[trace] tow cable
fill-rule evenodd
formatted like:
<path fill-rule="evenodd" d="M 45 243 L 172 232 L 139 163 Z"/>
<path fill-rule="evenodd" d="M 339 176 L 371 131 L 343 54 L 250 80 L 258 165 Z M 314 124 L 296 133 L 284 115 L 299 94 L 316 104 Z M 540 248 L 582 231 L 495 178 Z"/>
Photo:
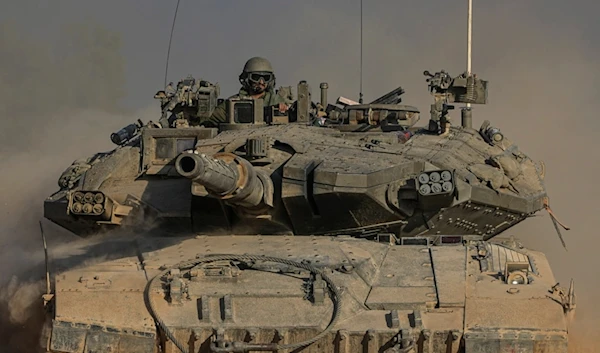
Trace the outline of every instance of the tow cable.
<path fill-rule="evenodd" d="M 172 267 L 182 270 L 186 270 L 203 263 L 228 260 L 231 261 L 257 261 L 274 262 L 283 264 L 306 270 L 316 275 L 320 275 L 327 285 L 332 294 L 333 308 L 332 318 L 329 324 L 322 332 L 310 339 L 296 343 L 286 344 L 281 345 L 276 343 L 254 344 L 244 342 L 221 340 L 216 340 L 211 343 L 211 350 L 215 353 L 241 353 L 251 351 L 262 351 L 291 350 L 308 346 L 321 339 L 332 329 L 339 318 L 341 303 L 341 293 L 330 278 L 321 270 L 311 265 L 280 258 L 256 255 L 234 255 L 225 254 L 223 255 L 213 255 L 182 262 Z M 156 309 L 154 300 L 150 293 L 157 280 L 167 275 L 171 268 L 165 270 L 150 280 L 145 292 L 145 296 L 149 305 L 150 313 L 159 326 L 165 334 L 182 353 L 189 353 L 185 346 L 178 341 L 159 315 Z"/>

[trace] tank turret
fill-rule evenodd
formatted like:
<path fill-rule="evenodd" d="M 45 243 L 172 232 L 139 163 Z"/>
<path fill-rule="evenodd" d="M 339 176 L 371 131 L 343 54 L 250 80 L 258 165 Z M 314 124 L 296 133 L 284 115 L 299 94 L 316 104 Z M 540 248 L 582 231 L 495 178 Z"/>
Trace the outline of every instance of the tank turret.
<path fill-rule="evenodd" d="M 543 184 L 543 165 L 531 159 L 486 119 L 479 130 L 451 125 L 447 114 L 452 102 L 487 103 L 487 81 L 465 74 L 453 78 L 443 70 L 434 74 L 427 72 L 429 89 L 434 97 L 429 125 L 424 128 L 415 127 L 421 112 L 415 107 L 402 104 L 403 87 L 399 87 L 366 104 L 360 104 L 339 97 L 337 106 L 327 103 L 326 91 L 328 84 L 322 83 L 320 103 L 312 103 L 309 85 L 303 80 L 297 86 L 299 98 L 285 114 L 264 105 L 261 99 L 244 97 L 227 99 L 227 121 L 216 128 L 197 126 L 165 128 L 151 122 L 145 125 L 139 120 L 110 136 L 119 147 L 111 152 L 97 155 L 68 169 L 61 178 L 61 191 L 46 201 L 48 218 L 82 235 L 107 226 L 123 226 L 121 219 L 137 219 L 138 215 L 151 215 L 157 221 L 202 233 L 220 227 L 231 232 L 247 225 L 251 218 L 260 218 L 264 225 L 277 224 L 277 229 L 296 235 L 357 234 L 363 236 L 391 231 L 400 243 L 405 237 L 421 237 L 427 242 L 439 241 L 441 235 L 490 239 L 542 209 L 547 196 Z M 160 92 L 162 115 L 188 101 L 197 113 L 200 92 L 208 92 L 205 102 L 211 102 L 217 86 L 189 77 L 179 83 L 175 92 Z M 119 218 L 103 219 L 79 212 L 80 203 L 72 197 L 82 192 L 101 193 L 114 205 L 120 205 Z M 284 94 L 292 96 L 290 87 Z"/>

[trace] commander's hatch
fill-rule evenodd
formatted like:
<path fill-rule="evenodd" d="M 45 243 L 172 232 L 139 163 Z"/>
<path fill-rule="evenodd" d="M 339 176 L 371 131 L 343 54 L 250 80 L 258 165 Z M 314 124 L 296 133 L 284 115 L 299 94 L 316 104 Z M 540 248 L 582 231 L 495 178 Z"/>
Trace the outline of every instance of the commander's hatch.
<path fill-rule="evenodd" d="M 188 127 L 184 128 L 176 128 L 154 129 L 143 128 L 141 132 L 142 136 L 142 150 L 141 173 L 148 175 L 179 176 L 174 166 L 174 161 L 177 156 L 184 151 L 194 148 L 198 140 L 203 139 L 209 139 L 217 136 L 217 129 L 213 128 L 197 127 Z"/>

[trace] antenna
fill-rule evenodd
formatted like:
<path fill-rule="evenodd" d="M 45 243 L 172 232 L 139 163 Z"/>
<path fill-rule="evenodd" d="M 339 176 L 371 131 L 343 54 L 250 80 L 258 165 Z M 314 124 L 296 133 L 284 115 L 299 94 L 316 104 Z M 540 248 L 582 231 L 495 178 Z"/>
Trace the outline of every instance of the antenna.
<path fill-rule="evenodd" d="M 467 38 L 467 73 L 471 75 L 471 70 L 472 48 L 472 0 L 468 0 L 468 17 Z M 470 107 L 470 103 L 467 103 L 467 107 Z"/>
<path fill-rule="evenodd" d="M 466 73 L 468 77 L 471 73 L 472 41 L 472 0 L 468 0 L 468 8 L 467 41 L 467 64 Z M 461 114 L 462 126 L 466 128 L 472 128 L 472 112 L 471 103 L 466 103 L 466 107 L 461 108 Z"/>
<path fill-rule="evenodd" d="M 42 297 L 44 301 L 44 307 L 46 307 L 48 303 L 52 300 L 53 296 L 51 293 L 51 289 L 49 269 L 49 264 L 47 246 L 46 240 L 43 228 L 42 222 L 40 219 L 39 223 L 44 250 L 45 263 L 46 281 L 46 293 L 42 295 Z"/>
<path fill-rule="evenodd" d="M 49 271 L 48 260 L 48 256 L 46 240 L 43 229 L 43 225 L 40 219 L 39 223 L 44 250 L 45 259 L 46 279 L 46 294 L 50 294 L 50 289 L 51 291 L 50 284 Z"/>
<path fill-rule="evenodd" d="M 173 20 L 168 47 L 167 57 L 166 60 L 166 64 L 164 82 L 164 87 L 166 87 L 167 83 L 167 77 L 169 64 L 169 60 L 171 47 L 172 38 L 176 21 L 177 14 L 180 1 L 181 0 L 178 0 L 177 3 Z"/>
<path fill-rule="evenodd" d="M 363 6 L 363 2 L 364 1 L 360 0 L 360 82 L 359 103 L 362 104 L 363 102 L 363 93 L 362 89 L 363 81 L 363 71 L 362 73 L 363 67 Z"/>

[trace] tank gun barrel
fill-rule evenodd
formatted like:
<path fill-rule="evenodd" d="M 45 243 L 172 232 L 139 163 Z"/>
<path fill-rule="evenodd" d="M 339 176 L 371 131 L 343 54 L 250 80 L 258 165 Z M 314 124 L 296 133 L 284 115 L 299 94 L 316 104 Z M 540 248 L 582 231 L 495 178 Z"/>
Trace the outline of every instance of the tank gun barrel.
<path fill-rule="evenodd" d="M 258 170 L 246 160 L 231 153 L 218 153 L 211 157 L 201 154 L 185 152 L 178 156 L 175 162 L 175 167 L 178 173 L 184 177 L 191 179 L 194 183 L 203 186 L 208 193 L 231 204 L 244 207 L 254 207 L 264 204 L 271 205 L 273 190 L 272 182 L 269 176 Z"/>
<path fill-rule="evenodd" d="M 208 190 L 217 194 L 223 194 L 234 191 L 238 177 L 237 170 L 226 164 L 225 161 L 211 158 L 206 156 L 192 153 L 187 153 L 179 156 L 175 165 L 179 174 L 203 185 Z"/>

